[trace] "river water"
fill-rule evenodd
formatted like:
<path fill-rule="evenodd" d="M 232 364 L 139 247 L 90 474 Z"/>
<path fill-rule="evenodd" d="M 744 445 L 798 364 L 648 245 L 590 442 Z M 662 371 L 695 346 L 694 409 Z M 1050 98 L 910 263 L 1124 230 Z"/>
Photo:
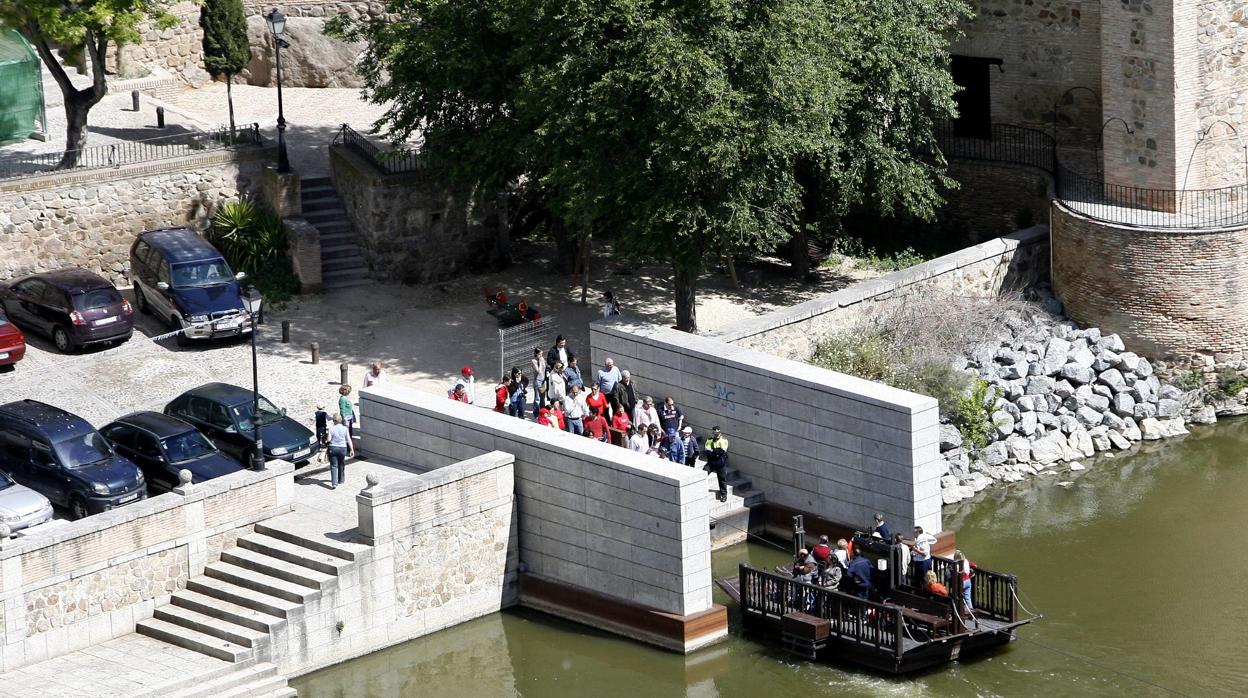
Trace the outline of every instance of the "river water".
<path fill-rule="evenodd" d="M 1239 538 L 1248 532 L 1248 419 L 1206 427 L 1170 444 L 1148 444 L 1127 455 L 1087 461 L 1088 471 L 1041 478 L 946 509 L 945 524 L 958 530 L 958 545 L 979 565 L 1019 575 L 1023 604 L 1046 615 L 1042 621 L 1020 629 L 1020 640 L 985 656 L 916 676 L 893 678 L 853 668 L 805 663 L 741 637 L 735 609 L 730 605 L 731 639 L 685 658 L 523 609 L 499 613 L 292 681 L 303 698 L 350 696 L 592 697 L 596 698 L 822 696 L 1227 696 L 1248 694 L 1248 543 Z M 732 575 L 740 561 L 766 567 L 787 561 L 788 554 L 766 543 L 752 542 L 715 553 L 715 577 Z M 728 602 L 717 588 L 717 602 Z"/>

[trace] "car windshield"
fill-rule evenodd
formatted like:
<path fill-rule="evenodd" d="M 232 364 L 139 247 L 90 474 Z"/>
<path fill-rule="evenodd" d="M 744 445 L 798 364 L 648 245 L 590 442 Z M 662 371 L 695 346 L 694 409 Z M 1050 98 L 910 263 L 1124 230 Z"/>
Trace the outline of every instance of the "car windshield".
<path fill-rule="evenodd" d="M 216 448 L 209 440 L 197 431 L 188 431 L 188 432 L 164 439 L 160 443 L 170 463 L 177 463 L 192 460 L 215 452 Z"/>
<path fill-rule="evenodd" d="M 93 464 L 110 458 L 113 454 L 110 446 L 96 431 L 90 431 L 53 444 L 54 449 L 61 464 L 67 468 L 77 468 Z"/>
<path fill-rule="evenodd" d="M 75 308 L 80 311 L 104 308 L 122 303 L 123 299 L 117 290 L 112 288 L 91 290 L 73 297 Z"/>
<path fill-rule="evenodd" d="M 16 484 L 6 473 L 0 471 L 0 490 L 6 489 Z"/>
<path fill-rule="evenodd" d="M 250 401 L 233 407 L 233 413 L 240 430 L 249 431 L 254 428 L 252 421 L 253 411 L 253 403 Z M 262 395 L 259 399 L 260 425 L 270 424 L 283 417 L 277 408 Z"/>
<path fill-rule="evenodd" d="M 223 259 L 175 265 L 172 268 L 172 280 L 174 288 L 191 288 L 212 286 L 226 284 L 234 280 L 232 272 Z"/>

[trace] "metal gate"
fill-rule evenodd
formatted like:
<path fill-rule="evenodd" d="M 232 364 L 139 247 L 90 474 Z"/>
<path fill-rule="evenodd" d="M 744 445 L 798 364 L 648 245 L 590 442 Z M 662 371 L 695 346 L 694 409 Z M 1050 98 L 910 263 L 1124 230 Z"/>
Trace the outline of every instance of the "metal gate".
<path fill-rule="evenodd" d="M 500 360 L 498 378 L 514 367 L 520 367 L 532 382 L 536 378 L 530 375 L 533 348 L 539 348 L 545 353 L 554 343 L 554 338 L 557 334 L 556 318 L 552 316 L 542 316 L 538 319 L 499 330 L 499 346 Z"/>

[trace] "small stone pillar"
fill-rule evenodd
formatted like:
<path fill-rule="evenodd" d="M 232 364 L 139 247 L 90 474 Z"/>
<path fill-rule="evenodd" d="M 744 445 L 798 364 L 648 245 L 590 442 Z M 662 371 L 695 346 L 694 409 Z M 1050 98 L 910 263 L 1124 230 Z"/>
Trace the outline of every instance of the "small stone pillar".
<path fill-rule="evenodd" d="M 179 480 L 179 485 L 173 488 L 172 492 L 186 497 L 193 489 L 192 480 L 192 475 L 190 471 L 186 469 L 181 469 L 178 474 Z"/>

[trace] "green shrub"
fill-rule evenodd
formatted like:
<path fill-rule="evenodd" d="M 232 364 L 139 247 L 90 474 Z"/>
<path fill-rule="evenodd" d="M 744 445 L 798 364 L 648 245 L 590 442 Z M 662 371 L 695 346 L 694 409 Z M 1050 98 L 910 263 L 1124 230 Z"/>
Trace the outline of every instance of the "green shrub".
<path fill-rule="evenodd" d="M 991 420 L 992 407 L 995 400 L 990 382 L 977 378 L 970 387 L 969 391 L 957 395 L 954 399 L 955 411 L 950 416 L 952 423 L 957 427 L 963 438 L 972 448 L 979 449 L 987 445 L 989 437 L 996 426 Z"/>
<path fill-rule="evenodd" d="M 1177 374 L 1174 378 L 1173 384 L 1177 387 L 1186 392 L 1199 389 L 1204 385 L 1204 377 L 1202 372 L 1195 369 Z"/>
<path fill-rule="evenodd" d="M 245 271 L 250 282 L 273 307 L 279 308 L 301 289 L 289 259 L 287 231 L 279 216 L 269 208 L 246 198 L 223 203 L 215 212 L 209 235 L 210 239 L 236 271 Z"/>
<path fill-rule="evenodd" d="M 1218 389 L 1224 394 L 1230 397 L 1237 397 L 1248 385 L 1248 379 L 1231 369 L 1224 369 L 1218 372 L 1217 377 Z"/>

